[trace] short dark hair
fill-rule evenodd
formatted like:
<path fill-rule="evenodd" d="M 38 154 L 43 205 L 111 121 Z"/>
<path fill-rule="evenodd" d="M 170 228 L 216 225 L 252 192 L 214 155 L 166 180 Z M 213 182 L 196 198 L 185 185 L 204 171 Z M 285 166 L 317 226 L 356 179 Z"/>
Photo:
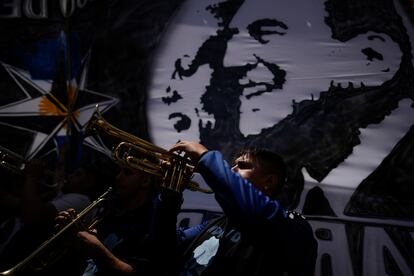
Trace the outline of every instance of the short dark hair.
<path fill-rule="evenodd" d="M 272 173 L 278 175 L 278 183 L 277 188 L 273 196 L 274 196 L 280 192 L 285 184 L 287 171 L 286 165 L 283 158 L 277 153 L 270 150 L 266 148 L 254 147 L 245 147 L 238 151 L 235 156 L 235 159 L 241 156 L 245 155 L 254 160 L 257 160 L 263 170 L 267 173 Z"/>

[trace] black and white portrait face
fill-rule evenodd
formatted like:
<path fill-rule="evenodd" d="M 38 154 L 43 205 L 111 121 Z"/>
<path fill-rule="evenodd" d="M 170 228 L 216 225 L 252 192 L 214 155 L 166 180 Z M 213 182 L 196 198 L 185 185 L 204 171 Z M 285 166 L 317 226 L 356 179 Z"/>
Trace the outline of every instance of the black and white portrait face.
<path fill-rule="evenodd" d="M 150 136 L 155 144 L 167 148 L 179 140 L 199 141 L 210 149 L 220 150 L 228 160 L 237 149 L 247 144 L 265 146 L 280 153 L 289 163 L 288 181 L 297 205 L 306 182 L 317 186 L 324 185 L 348 189 L 348 194 L 360 185 L 380 164 L 409 129 L 414 110 L 410 107 L 409 89 L 403 87 L 408 80 L 412 66 L 410 37 L 414 32 L 406 17 L 401 17 L 402 9 L 398 2 L 386 1 L 376 4 L 368 0 L 355 5 L 342 6 L 337 0 L 306 0 L 282 1 L 259 0 L 261 1 L 188 1 L 182 5 L 165 32 L 152 67 L 152 78 L 148 98 L 148 115 Z M 344 205 L 337 207 L 342 212 Z M 390 9 L 391 2 L 395 10 Z"/>
<path fill-rule="evenodd" d="M 259 135 L 263 129 L 272 127 L 292 113 L 292 101 L 299 102 L 309 99 L 318 98 L 321 91 L 326 91 L 332 85 L 360 87 L 361 83 L 366 86 L 379 86 L 394 76 L 399 67 L 402 55 L 397 43 L 385 34 L 370 31 L 343 42 L 334 38 L 331 29 L 324 20 L 328 16 L 324 1 L 279 1 L 260 0 L 239 2 L 234 8 L 233 16 L 220 18 L 219 5 L 202 1 L 190 1 L 184 5 L 167 31 L 154 68 L 154 76 L 149 98 L 149 121 L 153 139 L 156 144 L 167 147 L 179 139 L 202 141 L 209 143 L 209 139 L 226 139 L 226 137 L 203 137 L 203 133 L 212 130 L 241 139 L 251 135 Z"/>
<path fill-rule="evenodd" d="M 246 145 L 264 146 L 281 154 L 287 162 L 288 170 L 286 196 L 289 207 L 301 209 L 306 216 L 324 216 L 345 222 L 335 223 L 313 221 L 315 229 L 326 228 L 328 233 L 336 233 L 332 241 L 320 244 L 320 251 L 332 261 L 324 269 L 335 268 L 335 275 L 349 275 L 358 270 L 367 275 L 382 273 L 386 257 L 383 248 L 399 248 L 391 253 L 402 271 L 409 271 L 399 253 L 412 249 L 412 245 L 391 243 L 388 231 L 383 228 L 384 218 L 405 220 L 401 224 L 411 224 L 414 215 L 412 179 L 414 129 L 413 86 L 412 77 L 414 73 L 412 58 L 414 31 L 412 23 L 401 5 L 402 1 L 384 0 L 291 0 L 238 0 L 232 1 L 186 1 L 166 30 L 152 68 L 153 77 L 148 96 L 148 112 L 150 135 L 155 144 L 168 148 L 178 140 L 191 140 L 200 142 L 209 148 L 220 150 L 228 161 L 237 149 Z M 186 194 L 186 208 L 212 207 L 212 203 L 195 194 Z M 371 227 L 350 226 L 354 218 L 360 221 L 368 220 L 367 225 L 380 225 Z M 393 241 L 400 241 L 407 232 L 390 234 Z M 368 248 L 364 252 L 379 252 L 361 256 L 362 247 Z M 336 248 L 349 248 L 349 257 L 341 250 Z M 373 260 L 385 259 L 383 265 Z M 352 266 L 357 259 L 360 267 Z M 323 264 L 317 264 L 318 269 L 323 269 Z M 356 241 L 355 233 L 362 237 Z"/>

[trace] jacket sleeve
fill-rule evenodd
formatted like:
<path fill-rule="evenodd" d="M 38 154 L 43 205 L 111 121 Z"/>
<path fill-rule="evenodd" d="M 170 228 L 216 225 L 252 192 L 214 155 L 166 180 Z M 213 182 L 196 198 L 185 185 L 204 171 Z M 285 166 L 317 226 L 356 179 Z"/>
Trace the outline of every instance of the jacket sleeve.
<path fill-rule="evenodd" d="M 286 219 L 286 213 L 277 200 L 273 200 L 266 196 L 260 191 L 253 187 L 251 183 L 241 177 L 239 174 L 232 171 L 229 165 L 223 158 L 220 152 L 216 151 L 209 151 L 200 158 L 197 169 L 211 189 L 214 191 L 216 199 L 222 208 L 224 212 L 229 218 L 246 223 L 254 221 L 265 221 L 277 219 Z"/>

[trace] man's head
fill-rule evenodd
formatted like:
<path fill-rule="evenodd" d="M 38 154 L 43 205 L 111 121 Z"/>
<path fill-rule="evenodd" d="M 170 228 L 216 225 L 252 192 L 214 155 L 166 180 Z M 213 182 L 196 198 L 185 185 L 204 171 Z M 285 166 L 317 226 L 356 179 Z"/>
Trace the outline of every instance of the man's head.
<path fill-rule="evenodd" d="M 245 148 L 237 153 L 232 170 L 240 174 L 245 179 L 251 182 L 254 186 L 265 194 L 271 197 L 274 197 L 280 193 L 284 184 L 286 176 L 286 166 L 282 158 L 277 154 L 269 150 L 258 148 Z"/>
<path fill-rule="evenodd" d="M 111 159 L 104 158 L 86 158 L 79 167 L 75 169 L 68 175 L 67 180 L 63 187 L 63 192 L 68 193 L 73 192 L 85 194 L 89 196 L 93 199 L 100 195 L 111 186 L 113 186 L 116 174 L 116 167 Z"/>
<path fill-rule="evenodd" d="M 154 176 L 141 170 L 137 170 L 121 166 L 118 174 L 116 177 L 116 192 L 118 196 L 125 199 L 130 198 L 134 198 L 138 195 L 147 195 L 150 199 L 155 192 L 156 187 L 155 180 Z"/>

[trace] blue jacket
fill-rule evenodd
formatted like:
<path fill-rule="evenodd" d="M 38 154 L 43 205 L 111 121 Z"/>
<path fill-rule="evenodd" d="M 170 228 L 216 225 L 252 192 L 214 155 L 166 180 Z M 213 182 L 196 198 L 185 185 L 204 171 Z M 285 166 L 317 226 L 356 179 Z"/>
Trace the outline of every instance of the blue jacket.
<path fill-rule="evenodd" d="M 313 275 L 317 252 L 317 246 L 311 226 L 302 216 L 284 209 L 277 200 L 273 200 L 259 191 L 237 173 L 233 172 L 220 153 L 216 151 L 209 151 L 200 158 L 197 169 L 214 192 L 216 199 L 226 214 L 218 219 L 195 226 L 183 231 L 182 236 L 185 241 L 192 240 L 184 255 L 182 275 L 270 275 L 265 271 L 271 271 L 271 275 L 281 275 L 286 271 L 290 275 Z"/>

